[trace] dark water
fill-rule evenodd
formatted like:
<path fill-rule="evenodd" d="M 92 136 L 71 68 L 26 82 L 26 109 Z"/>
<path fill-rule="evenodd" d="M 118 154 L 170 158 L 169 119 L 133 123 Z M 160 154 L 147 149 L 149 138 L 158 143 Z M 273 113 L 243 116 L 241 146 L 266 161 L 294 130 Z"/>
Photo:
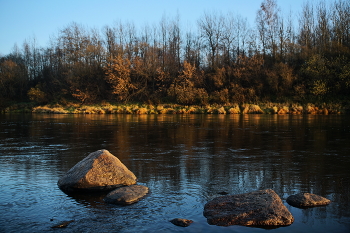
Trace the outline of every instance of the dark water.
<path fill-rule="evenodd" d="M 0 115 L 0 232 L 267 232 L 350 232 L 350 116 L 282 116 L 260 115 L 228 116 L 216 115 L 84 115 Z M 138 183 L 148 186 L 151 192 L 146 198 L 130 206 L 117 206 L 104 203 L 101 196 L 69 196 L 59 190 L 56 183 L 61 176 L 84 157 L 99 149 L 107 149 L 121 160 L 138 178 Z M 278 193 L 295 218 L 295 222 L 290 226 L 270 230 L 239 226 L 221 227 L 208 225 L 203 214 L 203 205 L 223 191 L 233 194 L 243 193 L 270 187 Z M 300 209 L 289 206 L 285 201 L 288 196 L 300 192 L 309 192 L 321 195 L 333 201 L 329 206 L 306 209 Z M 190 219 L 195 222 L 187 228 L 175 226 L 168 221 L 176 217 Z M 50 228 L 60 222 L 74 220 L 70 225 L 61 229 Z"/>

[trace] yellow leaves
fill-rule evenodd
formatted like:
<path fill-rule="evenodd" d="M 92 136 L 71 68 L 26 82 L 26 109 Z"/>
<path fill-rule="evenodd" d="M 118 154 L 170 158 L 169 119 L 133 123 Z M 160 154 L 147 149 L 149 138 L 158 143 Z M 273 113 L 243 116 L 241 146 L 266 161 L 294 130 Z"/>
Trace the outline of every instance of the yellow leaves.
<path fill-rule="evenodd" d="M 81 101 L 81 103 L 83 103 L 88 100 L 95 99 L 96 97 L 94 93 L 95 92 L 90 91 L 86 86 L 84 89 L 81 89 L 77 88 L 73 91 L 72 96 L 77 99 Z"/>
<path fill-rule="evenodd" d="M 211 76 L 211 77 L 216 88 L 220 88 L 224 86 L 225 82 L 225 77 L 226 79 L 225 74 L 226 70 L 223 66 L 222 68 L 216 68 L 215 71 L 214 75 Z"/>
<path fill-rule="evenodd" d="M 223 104 L 229 103 L 229 90 L 227 88 L 223 88 L 225 89 L 218 91 L 214 91 L 211 96 L 212 100 L 213 100 L 217 103 L 225 103 Z"/>
<path fill-rule="evenodd" d="M 342 67 L 342 72 L 339 76 L 342 83 L 344 83 L 344 85 L 348 90 L 350 87 L 350 64 L 346 64 L 346 65 Z"/>
<path fill-rule="evenodd" d="M 17 72 L 18 74 L 18 67 L 17 63 L 16 63 L 11 60 L 6 60 L 1 63 L 0 64 L 0 79 L 4 80 L 8 79 L 12 79 L 15 78 L 16 74 Z"/>
<path fill-rule="evenodd" d="M 196 74 L 195 75 L 196 70 L 195 66 L 192 66 L 189 62 L 185 61 L 184 61 L 183 67 L 184 67 L 179 77 L 184 79 L 187 80 L 193 79 Z"/>
<path fill-rule="evenodd" d="M 10 71 L 11 70 L 17 66 L 17 64 L 11 60 L 6 60 L 1 64 L 1 68 L 5 70 L 6 69 Z"/>
<path fill-rule="evenodd" d="M 107 66 L 107 72 L 106 72 L 108 80 L 113 83 L 113 81 L 117 78 L 123 79 L 127 79 L 131 77 L 130 76 L 131 70 L 130 69 L 131 63 L 129 59 L 125 59 L 120 55 L 119 54 L 116 58 L 112 59 L 111 64 Z"/>
<path fill-rule="evenodd" d="M 169 79 L 170 74 L 166 72 L 159 67 L 156 70 L 157 75 L 156 77 L 157 81 L 163 82 L 164 81 L 168 79 Z"/>
<path fill-rule="evenodd" d="M 262 65 L 264 64 L 264 61 L 262 57 L 257 55 L 255 55 L 251 57 L 243 56 L 239 56 L 237 60 L 237 65 L 234 69 L 233 71 L 234 75 L 236 78 L 249 79 L 249 77 L 253 77 L 253 74 L 257 74 L 260 75 Z"/>
<path fill-rule="evenodd" d="M 29 92 L 28 90 L 28 95 L 30 100 L 35 101 L 39 103 L 42 103 L 46 101 L 46 94 L 42 91 L 40 89 L 38 85 L 35 87 L 30 88 Z"/>
<path fill-rule="evenodd" d="M 313 82 L 313 84 L 311 92 L 313 94 L 319 96 L 325 95 L 328 91 L 328 88 L 326 82 L 321 80 L 317 80 Z"/>
<path fill-rule="evenodd" d="M 275 65 L 275 69 L 280 77 L 281 77 L 282 83 L 280 84 L 284 86 L 284 88 L 291 88 L 293 83 L 296 78 L 293 73 L 293 69 L 291 67 L 286 64 L 281 62 L 282 63 L 278 63 Z"/>
<path fill-rule="evenodd" d="M 142 59 L 138 56 L 132 60 L 132 74 L 133 72 L 135 76 L 138 77 L 142 76 L 145 77 L 147 76 L 147 69 L 146 65 Z"/>
<path fill-rule="evenodd" d="M 199 81 L 200 74 L 198 74 L 195 66 L 188 62 L 184 60 L 183 66 L 183 70 L 179 74 L 174 80 L 167 92 L 168 95 L 176 100 L 176 102 L 183 104 L 193 104 L 197 102 L 202 103 L 207 103 L 208 99 L 208 95 L 205 89 L 196 87 Z"/>

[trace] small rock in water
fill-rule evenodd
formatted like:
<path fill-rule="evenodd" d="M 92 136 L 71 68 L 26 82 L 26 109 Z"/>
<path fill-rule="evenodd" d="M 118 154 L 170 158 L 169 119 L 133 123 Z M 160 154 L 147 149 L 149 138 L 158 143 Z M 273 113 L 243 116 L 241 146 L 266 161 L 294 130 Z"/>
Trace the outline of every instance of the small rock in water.
<path fill-rule="evenodd" d="M 331 202 L 330 200 L 318 195 L 309 193 L 297 193 L 299 194 L 292 195 L 287 198 L 287 203 L 295 207 L 311 207 L 327 205 Z"/>
<path fill-rule="evenodd" d="M 175 218 L 175 219 L 170 220 L 170 222 L 177 226 L 186 227 L 187 227 L 194 222 L 191 220 L 183 219 L 179 218 Z"/>
<path fill-rule="evenodd" d="M 73 220 L 69 220 L 71 221 L 67 221 L 61 222 L 61 223 L 51 227 L 52 228 L 62 228 L 66 227 L 71 223 L 75 221 Z"/>
<path fill-rule="evenodd" d="M 148 187 L 140 185 L 130 185 L 132 186 L 127 186 L 119 188 L 116 189 L 107 194 L 108 195 L 104 198 L 105 202 L 115 204 L 125 205 L 132 204 L 138 201 L 148 193 Z"/>

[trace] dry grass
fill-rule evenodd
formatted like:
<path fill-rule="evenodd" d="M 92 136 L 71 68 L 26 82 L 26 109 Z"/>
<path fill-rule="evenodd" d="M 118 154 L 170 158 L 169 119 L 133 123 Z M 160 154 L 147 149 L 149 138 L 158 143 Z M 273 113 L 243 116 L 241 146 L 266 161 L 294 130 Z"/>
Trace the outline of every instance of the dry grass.
<path fill-rule="evenodd" d="M 135 113 L 140 115 L 141 114 L 148 114 L 148 110 L 149 109 L 142 107 L 137 109 L 136 108 Z"/>
<path fill-rule="evenodd" d="M 303 105 L 286 103 L 262 103 L 258 105 L 256 104 L 244 104 L 240 106 L 237 104 L 197 106 L 198 105 L 187 106 L 172 104 L 149 105 L 141 104 L 135 104 L 115 105 L 105 102 L 100 105 L 83 105 L 68 103 L 64 105 L 57 104 L 53 105 L 46 105 L 28 108 L 26 111 L 36 113 L 67 114 L 136 114 L 140 115 L 153 114 L 291 114 L 295 115 L 302 114 L 313 114 L 311 115 L 321 114 L 325 115 L 332 114 L 340 114 L 345 113 L 346 109 L 339 104 L 323 104 L 317 105 L 309 103 Z M 11 112 L 10 108 L 5 112 Z M 19 111 L 17 107 L 15 111 Z"/>
<path fill-rule="evenodd" d="M 224 107 L 221 107 L 217 109 L 216 112 L 218 114 L 226 114 L 226 109 L 225 111 Z"/>
<path fill-rule="evenodd" d="M 34 113 L 42 113 L 59 114 L 64 114 L 68 113 L 68 111 L 64 109 L 64 108 L 60 106 L 52 107 L 45 105 L 46 106 L 42 106 L 34 107 L 32 111 Z"/>
<path fill-rule="evenodd" d="M 260 107 L 259 105 L 252 104 L 248 104 L 243 106 L 243 110 L 242 113 L 245 114 L 263 114 L 264 112 Z"/>
<path fill-rule="evenodd" d="M 241 111 L 238 105 L 235 105 L 231 107 L 227 110 L 228 115 L 229 114 L 240 114 L 241 112 Z"/>
<path fill-rule="evenodd" d="M 277 114 L 289 114 L 290 113 L 289 108 L 290 107 L 285 106 L 281 107 L 281 108 L 277 110 Z"/>

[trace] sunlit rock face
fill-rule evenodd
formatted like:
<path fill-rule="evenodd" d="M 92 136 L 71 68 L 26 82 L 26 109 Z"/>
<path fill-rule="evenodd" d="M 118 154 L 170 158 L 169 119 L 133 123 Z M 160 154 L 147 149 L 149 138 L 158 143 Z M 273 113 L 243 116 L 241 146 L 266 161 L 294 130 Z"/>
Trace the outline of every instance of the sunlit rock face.
<path fill-rule="evenodd" d="M 287 203 L 295 207 L 301 207 L 299 208 L 307 207 L 311 207 L 327 205 L 331 202 L 330 200 L 321 196 L 315 194 L 307 193 L 297 193 L 299 194 L 292 195 L 287 198 Z"/>
<path fill-rule="evenodd" d="M 271 189 L 267 189 L 248 193 L 235 195 L 229 195 L 215 198 L 207 203 L 204 208 L 204 215 L 207 219 L 208 223 L 212 225 L 226 226 L 233 225 L 256 226 L 284 226 L 292 224 L 294 220 L 294 218 L 283 203 L 279 196 Z"/>
<path fill-rule="evenodd" d="M 111 190 L 121 186 L 132 185 L 137 182 L 137 178 L 118 158 L 111 154 L 108 150 L 103 149 L 95 152 L 91 153 L 86 157 L 70 169 L 63 177 L 59 179 L 58 184 L 59 188 L 65 192 L 86 191 L 92 191 Z"/>

